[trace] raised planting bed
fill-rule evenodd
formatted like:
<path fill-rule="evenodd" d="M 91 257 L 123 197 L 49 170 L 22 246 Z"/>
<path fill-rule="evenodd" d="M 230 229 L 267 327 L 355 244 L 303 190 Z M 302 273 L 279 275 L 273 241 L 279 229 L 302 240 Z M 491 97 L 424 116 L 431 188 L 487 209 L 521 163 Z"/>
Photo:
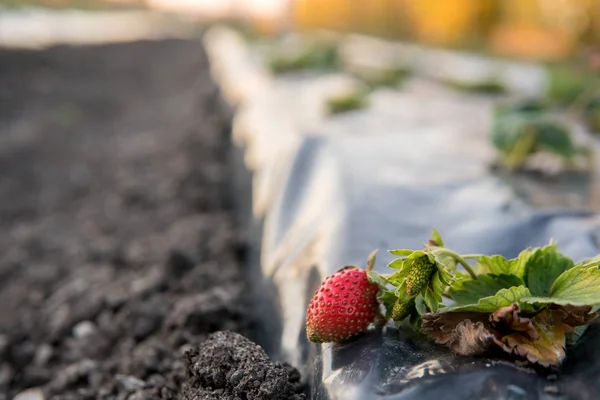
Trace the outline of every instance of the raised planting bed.
<path fill-rule="evenodd" d="M 249 249 L 233 205 L 242 195 L 231 184 L 235 155 L 230 152 L 230 114 L 209 74 L 208 61 L 200 42 L 191 40 L 159 40 L 89 47 L 55 47 L 40 51 L 0 50 L 0 307 L 0 399 L 38 400 L 45 399 L 301 399 L 304 388 L 297 371 L 289 365 L 274 362 L 249 339 L 260 335 L 246 262 Z"/>
<path fill-rule="evenodd" d="M 473 58 L 414 49 L 411 65 L 428 65 L 400 85 L 372 87 L 363 106 L 332 114 L 327 102 L 363 87 L 362 78 L 346 68 L 305 62 L 301 68 L 269 69 L 269 45 L 248 42 L 228 29 L 212 29 L 205 37 L 214 75 L 230 103 L 237 107 L 232 138 L 244 154 L 245 166 L 253 172 L 253 220 L 262 225 L 261 270 L 270 293 L 280 306 L 265 318 L 276 338 L 272 353 L 298 366 L 310 381 L 311 399 L 513 399 L 596 398 L 600 388 L 592 378 L 600 365 L 598 347 L 600 334 L 596 325 L 588 329 L 577 345 L 566 348 L 566 359 L 559 369 L 540 368 L 499 355 L 460 356 L 409 328 L 390 323 L 339 343 L 310 344 L 305 324 L 308 305 L 322 281 L 345 265 L 362 267 L 373 249 L 381 249 L 373 271 L 388 274 L 387 264 L 397 258 L 385 249 L 422 249 L 435 226 L 443 235 L 446 246 L 460 253 L 498 254 L 511 259 L 528 247 L 542 247 L 554 238 L 563 253 L 577 262 L 600 254 L 596 170 L 594 164 L 585 172 L 570 172 L 543 165 L 539 173 L 497 170 L 498 154 L 490 138 L 498 102 L 543 93 L 545 72 L 536 66 L 474 60 L 507 88 L 506 93 L 490 93 L 447 83 L 465 74 L 431 60 L 451 60 L 456 65 L 472 65 Z M 593 150 L 591 158 L 597 160 L 598 141 L 577 121 L 564 117 L 577 144 Z M 376 55 L 388 60 L 390 52 L 373 53 L 368 45 L 361 59 L 360 50 L 353 56 L 369 68 L 379 68 Z M 354 39 L 341 37 L 339 47 L 346 50 Z M 386 68 L 399 67 L 395 52 Z M 521 74 L 535 77 L 524 86 Z"/>

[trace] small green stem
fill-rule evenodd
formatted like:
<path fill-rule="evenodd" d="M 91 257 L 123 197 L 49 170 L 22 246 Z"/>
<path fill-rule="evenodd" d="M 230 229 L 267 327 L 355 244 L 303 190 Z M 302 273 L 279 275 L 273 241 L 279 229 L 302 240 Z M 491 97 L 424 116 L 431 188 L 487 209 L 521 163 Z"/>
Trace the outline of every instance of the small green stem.
<path fill-rule="evenodd" d="M 457 255 L 456 255 L 455 259 L 461 264 L 470 275 L 472 279 L 476 280 L 477 279 L 477 275 L 476 274 L 472 268 L 461 256 Z"/>
<path fill-rule="evenodd" d="M 484 254 L 465 254 L 461 255 L 461 257 L 466 260 L 471 259 L 478 259 L 485 256 Z"/>
<path fill-rule="evenodd" d="M 465 260 L 462 256 L 455 252 L 446 248 L 437 248 L 435 251 L 445 254 L 452 257 L 453 258 L 464 267 L 467 272 L 468 272 L 472 279 L 476 280 L 477 279 L 477 275 L 476 274 L 472 268 Z"/>

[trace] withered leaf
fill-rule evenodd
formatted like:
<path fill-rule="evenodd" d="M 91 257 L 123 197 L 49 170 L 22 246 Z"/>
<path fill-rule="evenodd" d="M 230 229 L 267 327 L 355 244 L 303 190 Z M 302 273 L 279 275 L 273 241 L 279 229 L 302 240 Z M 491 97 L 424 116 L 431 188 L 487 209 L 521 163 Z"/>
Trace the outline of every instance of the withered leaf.
<path fill-rule="evenodd" d="M 460 355 L 470 356 L 484 353 L 494 344 L 495 338 L 488 329 L 487 325 L 486 314 L 478 313 L 457 313 L 439 314 L 429 313 L 423 315 L 423 322 L 421 328 L 421 332 L 427 336 L 435 340 L 436 343 L 447 345 L 451 350 Z"/>
<path fill-rule="evenodd" d="M 585 306 L 563 305 L 552 305 L 550 309 L 559 311 L 563 314 L 562 322 L 572 327 L 584 325 L 588 324 L 592 320 L 596 318 L 600 314 L 600 310 L 593 313 L 590 313 L 592 309 L 592 306 Z"/>
<path fill-rule="evenodd" d="M 452 339 L 448 344 L 451 350 L 457 354 L 467 356 L 479 355 L 485 353 L 489 348 L 491 346 L 495 344 L 495 338 L 489 330 L 484 326 L 482 322 L 478 322 L 474 323 L 468 319 L 459 323 L 454 331 L 454 335 Z"/>
<path fill-rule="evenodd" d="M 533 363 L 539 364 L 545 367 L 556 367 L 560 365 L 565 358 L 565 334 L 572 331 L 571 327 L 563 322 L 563 316 L 561 311 L 545 309 L 530 320 L 537 331 L 539 337 L 536 339 L 531 339 L 528 334 L 521 332 L 516 332 L 506 336 L 502 337 L 501 341 L 505 344 L 504 350 L 520 356 Z"/>
<path fill-rule="evenodd" d="M 520 308 L 517 302 L 512 304 L 512 305 L 500 308 L 491 314 L 490 313 L 489 321 L 492 327 L 496 328 L 501 331 L 512 330 L 522 332 L 530 339 L 534 340 L 540 338 L 532 322 L 529 318 L 519 316 Z"/>

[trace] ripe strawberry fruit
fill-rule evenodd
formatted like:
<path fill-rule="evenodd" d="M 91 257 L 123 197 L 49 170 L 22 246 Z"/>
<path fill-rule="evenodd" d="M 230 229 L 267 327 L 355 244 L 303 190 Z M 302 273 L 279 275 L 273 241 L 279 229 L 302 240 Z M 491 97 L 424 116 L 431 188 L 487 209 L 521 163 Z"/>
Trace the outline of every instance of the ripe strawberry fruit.
<path fill-rule="evenodd" d="M 347 267 L 326 278 L 316 291 L 309 305 L 306 322 L 308 339 L 313 342 L 321 343 L 336 342 L 342 341 L 365 331 L 369 325 L 379 314 L 379 304 L 377 300 L 378 285 L 369 281 L 367 275 L 367 271 L 352 267 Z"/>

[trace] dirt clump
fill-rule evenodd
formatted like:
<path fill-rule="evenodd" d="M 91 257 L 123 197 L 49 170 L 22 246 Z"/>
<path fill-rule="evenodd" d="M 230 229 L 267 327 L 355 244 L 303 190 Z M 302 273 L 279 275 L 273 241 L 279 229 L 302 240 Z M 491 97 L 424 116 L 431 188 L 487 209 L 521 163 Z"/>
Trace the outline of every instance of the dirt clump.
<path fill-rule="evenodd" d="M 304 391 L 305 387 L 300 381 L 298 372 L 286 364 L 271 361 L 262 348 L 241 335 L 231 332 L 226 331 L 214 333 L 198 348 L 186 352 L 187 366 L 187 381 L 183 384 L 182 400 L 210 400 L 214 399 L 229 400 L 247 399 L 262 400 L 272 400 L 281 399 L 298 400 L 305 399 Z"/>

